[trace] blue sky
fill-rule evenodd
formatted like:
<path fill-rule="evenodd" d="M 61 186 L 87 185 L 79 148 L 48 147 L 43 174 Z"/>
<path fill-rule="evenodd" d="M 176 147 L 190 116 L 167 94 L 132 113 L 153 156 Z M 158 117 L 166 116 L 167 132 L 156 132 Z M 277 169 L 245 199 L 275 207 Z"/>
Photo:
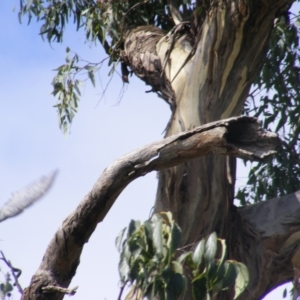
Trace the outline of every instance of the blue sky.
<path fill-rule="evenodd" d="M 49 242 L 56 230 L 89 191 L 104 169 L 117 158 L 138 147 L 162 138 L 170 113 L 166 104 L 154 94 L 144 92 L 150 89 L 142 82 L 132 77 L 129 85 L 123 86 L 120 76 L 115 74 L 103 99 L 101 99 L 102 88 L 108 81 L 108 68 L 103 67 L 97 81 L 95 90 L 89 83 L 84 87 L 82 99 L 79 104 L 79 112 L 75 119 L 69 137 L 65 138 L 59 128 L 56 111 L 52 106 L 57 102 L 51 94 L 52 88 L 50 83 L 55 73 L 52 70 L 64 62 L 66 45 L 87 60 L 100 62 L 105 56 L 101 48 L 86 44 L 83 32 L 77 33 L 70 28 L 62 44 L 49 44 L 43 41 L 38 34 L 40 25 L 33 20 L 31 25 L 19 24 L 17 16 L 18 2 L 2 1 L 0 13 L 0 36 L 2 41 L 0 48 L 0 159 L 1 205 L 10 198 L 11 193 L 25 186 L 40 176 L 58 168 L 59 174 L 51 191 L 40 201 L 18 217 L 1 223 L 0 239 L 0 248 L 17 268 L 21 268 L 23 272 L 20 281 L 23 287 L 28 285 L 31 277 L 37 269 Z M 133 182 L 120 196 L 103 222 L 98 225 L 97 229 L 84 249 L 80 265 L 70 287 L 79 286 L 78 292 L 72 299 L 116 299 L 119 292 L 117 267 L 118 254 L 114 244 L 115 236 L 133 219 L 147 219 L 154 202 L 156 190 L 156 174 L 152 173 Z M 244 184 L 244 171 L 240 171 L 238 184 Z M 119 94 L 125 88 L 124 95 L 120 102 Z M 12 12 L 15 5 L 16 11 Z"/>

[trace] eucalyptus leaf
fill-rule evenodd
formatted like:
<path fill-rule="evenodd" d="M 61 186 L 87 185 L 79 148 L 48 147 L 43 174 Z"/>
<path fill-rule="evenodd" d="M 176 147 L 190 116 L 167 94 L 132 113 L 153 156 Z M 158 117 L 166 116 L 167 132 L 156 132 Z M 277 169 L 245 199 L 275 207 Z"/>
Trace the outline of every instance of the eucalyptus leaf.
<path fill-rule="evenodd" d="M 130 269 L 130 268 L 127 261 L 125 257 L 121 258 L 121 260 L 119 264 L 119 271 L 120 277 L 122 282 L 124 283 L 128 280 L 128 276 Z"/>
<path fill-rule="evenodd" d="M 204 275 L 202 274 L 199 275 L 199 276 L 195 278 L 192 282 L 192 290 L 193 300 L 206 300 L 207 298 L 207 286 L 206 288 L 207 281 Z"/>
<path fill-rule="evenodd" d="M 205 251 L 204 256 L 207 261 L 212 261 L 215 257 L 217 249 L 217 236 L 215 232 L 213 232 L 208 238 L 205 244 Z"/>
<path fill-rule="evenodd" d="M 183 264 L 188 257 L 191 257 L 192 253 L 191 251 L 187 251 L 189 252 L 182 253 L 177 259 L 178 262 L 182 264 Z"/>
<path fill-rule="evenodd" d="M 234 299 L 237 299 L 242 292 L 244 291 L 247 286 L 249 282 L 249 274 L 247 268 L 244 264 L 238 262 L 234 262 L 234 266 L 236 270 L 237 274 L 237 276 L 235 282 L 235 295 Z"/>
<path fill-rule="evenodd" d="M 233 284 L 237 276 L 237 272 L 235 267 L 232 263 L 228 262 L 225 262 L 224 265 L 225 270 L 225 274 L 222 280 L 222 289 L 228 288 L 231 284 Z"/>
<path fill-rule="evenodd" d="M 88 74 L 89 78 L 95 88 L 95 79 L 94 72 L 91 70 L 92 71 L 88 71 Z"/>
<path fill-rule="evenodd" d="M 181 238 L 181 230 L 179 226 L 174 222 L 173 223 L 171 229 L 170 241 L 168 247 L 169 245 L 169 256 L 172 257 L 172 256 L 175 252 L 178 247 L 179 247 Z"/>
<path fill-rule="evenodd" d="M 159 257 L 163 256 L 162 255 L 163 246 L 162 227 L 162 222 L 161 218 L 157 215 L 154 215 L 151 220 L 152 220 L 153 232 L 153 243 L 156 251 L 156 255 Z"/>
<path fill-rule="evenodd" d="M 197 245 L 194 251 L 193 252 L 192 256 L 192 260 L 196 266 L 197 270 L 199 268 L 200 264 L 201 264 L 205 249 L 205 241 L 203 238 Z"/>
<path fill-rule="evenodd" d="M 131 220 L 128 227 L 127 237 L 129 237 L 136 232 L 136 230 L 140 227 L 141 223 L 140 221 Z"/>
<path fill-rule="evenodd" d="M 283 296 L 281 297 L 286 298 L 287 296 L 287 289 L 285 288 L 283 292 Z"/>
<path fill-rule="evenodd" d="M 184 293 L 185 291 L 185 284 L 184 275 L 179 273 L 172 273 L 170 277 L 169 281 L 167 285 L 167 291 L 171 291 L 174 298 L 174 299 L 178 299 L 180 295 Z"/>

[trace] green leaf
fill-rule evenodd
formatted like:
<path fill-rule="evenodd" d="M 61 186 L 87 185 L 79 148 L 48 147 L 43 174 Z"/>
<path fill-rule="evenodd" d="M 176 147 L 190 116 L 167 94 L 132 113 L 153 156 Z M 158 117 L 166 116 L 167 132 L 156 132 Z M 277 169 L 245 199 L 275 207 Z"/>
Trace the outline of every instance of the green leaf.
<path fill-rule="evenodd" d="M 226 241 L 222 239 L 218 239 L 218 240 L 221 244 L 221 253 L 220 264 L 224 263 L 226 256 Z"/>
<path fill-rule="evenodd" d="M 183 253 L 177 258 L 177 261 L 181 264 L 183 264 L 188 257 L 192 255 L 192 252 L 190 251 Z"/>
<path fill-rule="evenodd" d="M 287 294 L 287 289 L 285 288 L 283 292 L 283 296 L 281 297 L 286 298 Z"/>
<path fill-rule="evenodd" d="M 217 268 L 216 264 L 214 260 L 212 260 L 207 263 L 207 265 L 206 272 L 205 272 L 207 279 L 208 283 L 208 287 L 209 291 L 213 289 L 215 282 L 216 284 L 217 274 Z"/>
<path fill-rule="evenodd" d="M 202 258 L 204 254 L 205 248 L 205 241 L 203 238 L 197 245 L 194 251 L 193 252 L 192 256 L 192 260 L 196 266 L 196 268 L 199 268 L 200 264 L 201 264 Z"/>
<path fill-rule="evenodd" d="M 94 72 L 92 71 L 88 71 L 88 74 L 89 78 L 91 81 L 94 87 L 95 87 L 95 81 Z"/>
<path fill-rule="evenodd" d="M 204 256 L 207 261 L 215 260 L 214 259 L 216 254 L 217 248 L 217 236 L 215 232 L 213 232 L 208 238 L 205 244 L 205 252 Z"/>
<path fill-rule="evenodd" d="M 161 217 L 157 216 L 159 215 L 155 215 L 150 219 L 152 220 L 153 232 L 153 243 L 156 251 L 156 255 L 159 257 L 163 256 L 162 255 L 163 246 L 162 227 L 162 222 Z"/>
<path fill-rule="evenodd" d="M 171 275 L 173 271 L 171 265 L 167 265 L 166 269 L 165 267 L 164 270 L 162 272 L 162 277 L 166 284 L 169 282 Z"/>
<path fill-rule="evenodd" d="M 153 231 L 152 222 L 149 220 L 145 222 L 144 223 L 145 240 L 147 251 L 150 253 L 154 252 L 153 251 L 153 245 L 152 241 Z"/>
<path fill-rule="evenodd" d="M 181 264 L 176 261 L 173 261 L 172 264 L 172 268 L 175 273 L 183 274 L 183 268 Z"/>
<path fill-rule="evenodd" d="M 161 212 L 160 215 L 166 219 L 168 224 L 171 226 L 174 222 L 172 213 L 168 211 L 169 212 Z"/>
<path fill-rule="evenodd" d="M 130 269 L 130 268 L 125 257 L 122 257 L 119 264 L 119 271 L 120 277 L 122 282 L 124 283 L 128 280 L 128 276 Z"/>
<path fill-rule="evenodd" d="M 168 293 L 171 292 L 172 292 L 173 300 L 178 299 L 178 298 L 185 290 L 185 282 L 184 277 L 182 274 L 176 273 L 171 273 L 170 279 L 168 284 L 167 287 L 167 291 L 168 299 L 172 298 L 170 297 L 172 296 Z"/>
<path fill-rule="evenodd" d="M 237 277 L 235 281 L 235 295 L 234 299 L 237 299 L 240 294 L 244 291 L 247 286 L 249 282 L 249 275 L 247 267 L 243 264 L 238 262 L 233 262 L 237 273 Z"/>
<path fill-rule="evenodd" d="M 133 281 L 137 280 L 139 273 L 139 262 L 138 260 L 134 260 L 132 264 L 132 265 L 128 266 L 130 267 L 129 273 L 128 271 L 129 275 L 130 278 L 132 282 Z"/>
<path fill-rule="evenodd" d="M 129 237 L 134 233 L 135 233 L 137 229 L 141 226 L 141 222 L 139 221 L 137 221 L 131 220 L 129 224 L 127 237 Z"/>
<path fill-rule="evenodd" d="M 171 229 L 171 234 L 168 246 L 169 248 L 169 255 L 170 259 L 177 249 L 179 247 L 181 238 L 181 230 L 179 226 L 174 222 L 173 223 Z"/>
<path fill-rule="evenodd" d="M 219 261 L 217 263 L 217 281 L 220 281 L 224 276 L 226 270 L 224 264 L 225 264 L 226 252 L 226 244 L 225 240 L 221 239 L 218 239 L 218 240 L 221 244 L 221 257 Z"/>
<path fill-rule="evenodd" d="M 232 263 L 228 262 L 225 262 L 224 265 L 225 270 L 225 274 L 222 280 L 222 284 L 221 289 L 223 289 L 227 288 L 232 284 L 233 284 L 237 276 L 237 272 L 235 267 Z"/>
<path fill-rule="evenodd" d="M 205 300 L 206 298 L 207 292 L 206 283 L 206 279 L 204 275 L 202 274 L 199 275 L 199 276 L 195 278 L 192 282 L 192 292 L 193 300 Z"/>
<path fill-rule="evenodd" d="M 118 250 L 118 252 L 121 252 L 122 242 L 124 235 L 125 232 L 127 228 L 125 227 L 118 235 L 116 239 L 115 240 L 115 244 Z"/>

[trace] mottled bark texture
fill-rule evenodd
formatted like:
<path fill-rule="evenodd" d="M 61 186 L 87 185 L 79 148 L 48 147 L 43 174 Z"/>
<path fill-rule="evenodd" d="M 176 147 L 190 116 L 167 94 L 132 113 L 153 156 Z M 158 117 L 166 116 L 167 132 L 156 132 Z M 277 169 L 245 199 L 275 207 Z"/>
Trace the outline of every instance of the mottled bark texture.
<path fill-rule="evenodd" d="M 98 223 L 102 221 L 121 192 L 131 181 L 152 171 L 159 170 L 181 164 L 189 160 L 212 152 L 224 155 L 232 155 L 247 159 L 261 160 L 273 154 L 275 149 L 279 145 L 279 140 L 276 134 L 263 131 L 256 119 L 248 117 L 238 117 L 212 123 L 196 128 L 190 131 L 177 134 L 134 151 L 117 160 L 103 172 L 91 191 L 81 202 L 77 208 L 63 223 L 56 233 L 49 245 L 38 270 L 32 279 L 29 287 L 25 289 L 22 299 L 56 300 L 63 299 L 64 293 L 73 293 L 67 289 L 76 271 L 81 253 L 84 245 L 88 240 Z"/>
<path fill-rule="evenodd" d="M 174 30 L 158 41 L 153 38 L 156 48 L 150 47 L 151 38 L 147 40 L 147 47 L 151 48 L 151 55 L 155 58 L 156 66 L 160 66 L 157 57 L 159 57 L 164 79 L 167 78 L 171 87 L 165 84 L 175 94 L 172 98 L 172 116 L 166 131 L 166 136 L 170 136 L 210 122 L 234 116 L 240 115 L 253 81 L 258 75 L 267 51 L 269 37 L 272 30 L 275 18 L 281 16 L 289 7 L 292 1 L 260 1 L 238 0 L 227 1 L 218 0 L 214 1 L 197 1 L 204 9 L 200 15 L 195 14 L 186 30 Z M 194 243 L 214 231 L 222 238 L 226 239 L 228 246 L 228 258 L 243 261 L 250 268 L 250 282 L 248 290 L 242 295 L 240 299 L 258 299 L 277 285 L 293 277 L 291 258 L 291 251 L 284 259 L 288 266 L 278 277 L 278 266 L 275 261 L 265 260 L 267 249 L 263 247 L 264 236 L 245 220 L 233 204 L 236 166 L 235 158 L 211 154 L 159 172 L 159 180 L 155 208 L 155 212 L 164 211 L 171 211 L 183 231 L 182 246 Z M 131 62 L 142 60 L 145 54 L 132 47 L 127 55 L 131 58 Z M 129 38 L 131 46 L 133 41 L 143 35 L 143 28 L 137 28 Z M 227 294 L 219 294 L 218 299 L 229 299 Z M 134 71 L 138 66 L 130 64 Z M 146 69 L 138 73 L 148 74 Z M 145 83 L 150 83 L 145 75 Z"/>
<path fill-rule="evenodd" d="M 153 26 L 141 26 L 143 27 L 138 27 L 126 33 L 124 45 L 124 49 L 121 54 L 123 63 L 131 67 L 132 71 L 142 80 L 152 87 L 151 91 L 156 92 L 158 96 L 165 100 L 170 106 L 173 111 L 173 107 L 175 96 L 172 87 L 165 74 L 162 74 L 162 69 L 160 59 L 157 55 L 156 50 L 156 44 L 165 34 L 162 30 Z"/>

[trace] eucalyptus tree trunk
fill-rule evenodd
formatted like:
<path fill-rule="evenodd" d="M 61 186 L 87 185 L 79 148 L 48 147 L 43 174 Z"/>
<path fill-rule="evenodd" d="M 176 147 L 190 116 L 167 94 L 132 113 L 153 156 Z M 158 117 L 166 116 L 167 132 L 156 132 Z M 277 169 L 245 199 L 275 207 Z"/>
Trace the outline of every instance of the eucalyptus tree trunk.
<path fill-rule="evenodd" d="M 166 35 L 157 28 L 145 27 L 137 28 L 129 32 L 126 38 L 123 60 L 142 79 L 151 86 L 165 100 L 170 104 L 172 115 L 166 130 L 166 136 L 170 136 L 210 122 L 242 114 L 241 113 L 252 83 L 258 75 L 264 59 L 268 45 L 268 41 L 275 19 L 288 10 L 291 1 L 278 0 L 254 1 L 247 0 L 225 1 L 212 1 L 200 16 L 195 14 L 190 27 L 183 23 L 177 24 L 174 31 Z M 274 245 L 264 245 L 265 238 L 254 223 L 255 216 L 245 212 L 247 208 L 238 209 L 233 205 L 236 165 L 235 158 L 224 157 L 217 154 L 211 154 L 159 172 L 158 188 L 154 212 L 171 211 L 183 231 L 182 246 L 191 245 L 215 230 L 219 237 L 226 239 L 228 248 L 228 258 L 244 262 L 248 267 L 250 275 L 250 283 L 240 299 L 258 299 L 277 285 L 292 277 L 291 251 L 284 259 L 286 265 L 276 263 L 270 257 L 269 249 L 274 255 L 280 250 Z M 219 295 L 217 299 L 233 299 L 229 292 Z M 283 268 L 282 276 L 278 276 L 279 265 Z M 184 299 L 192 299 L 190 294 Z"/>

